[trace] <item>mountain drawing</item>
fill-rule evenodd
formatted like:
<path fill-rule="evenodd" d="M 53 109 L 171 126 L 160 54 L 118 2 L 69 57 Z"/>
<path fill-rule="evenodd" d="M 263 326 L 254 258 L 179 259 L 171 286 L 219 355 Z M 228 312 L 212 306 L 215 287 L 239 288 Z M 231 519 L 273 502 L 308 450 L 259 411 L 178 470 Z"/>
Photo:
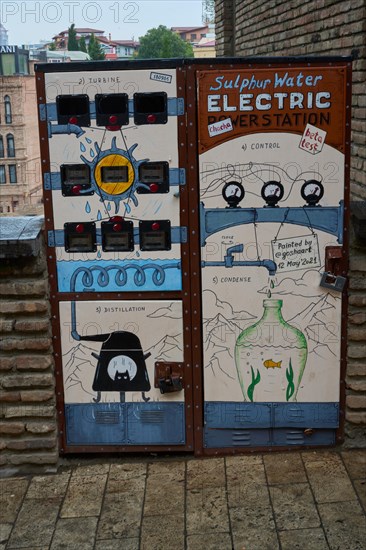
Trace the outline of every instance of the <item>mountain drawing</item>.
<path fill-rule="evenodd" d="M 203 322 L 203 328 L 204 364 L 205 372 L 210 372 L 210 378 L 214 380 L 210 385 L 209 389 L 210 393 L 209 399 L 219 399 L 224 387 L 226 395 L 228 391 L 233 399 L 237 399 L 242 400 L 237 374 L 234 355 L 235 344 L 237 339 L 243 328 L 238 323 L 226 318 L 223 314 L 217 313 L 214 317 Z"/>
<path fill-rule="evenodd" d="M 150 352 L 155 361 L 170 362 L 178 361 L 180 360 L 177 356 L 181 357 L 183 352 L 182 339 L 182 334 L 177 334 L 179 335 L 171 336 L 167 335 L 160 339 L 157 343 L 146 350 L 146 352 Z"/>
<path fill-rule="evenodd" d="M 234 311 L 230 303 L 219 299 L 214 291 L 206 289 L 202 294 L 204 307 L 203 310 L 203 318 L 205 319 L 214 317 L 218 314 L 222 314 L 226 319 L 235 320 L 247 320 L 255 318 L 252 314 L 244 310 L 238 311 Z M 207 318 L 207 312 L 209 313 Z"/>
<path fill-rule="evenodd" d="M 288 321 L 293 322 L 305 333 L 308 341 L 308 349 L 309 353 L 313 353 L 323 359 L 333 359 L 338 356 L 340 337 L 340 324 L 335 321 L 340 298 L 334 296 L 330 293 L 326 293 L 317 300 L 313 301 L 301 312 Z"/>
<path fill-rule="evenodd" d="M 81 343 L 79 343 L 71 349 L 67 353 L 63 355 L 63 361 L 64 383 L 65 392 L 70 402 L 70 395 L 82 394 L 85 396 L 95 397 L 95 393 L 92 389 L 92 384 L 94 377 L 97 361 L 92 357 L 92 353 L 95 353 L 96 350 Z"/>
<path fill-rule="evenodd" d="M 205 343 L 208 339 L 212 339 L 218 342 L 225 342 L 226 336 L 233 333 L 238 336 L 242 330 L 240 326 L 227 318 L 219 312 L 216 316 L 203 322 L 204 334 L 207 336 L 203 339 Z"/>

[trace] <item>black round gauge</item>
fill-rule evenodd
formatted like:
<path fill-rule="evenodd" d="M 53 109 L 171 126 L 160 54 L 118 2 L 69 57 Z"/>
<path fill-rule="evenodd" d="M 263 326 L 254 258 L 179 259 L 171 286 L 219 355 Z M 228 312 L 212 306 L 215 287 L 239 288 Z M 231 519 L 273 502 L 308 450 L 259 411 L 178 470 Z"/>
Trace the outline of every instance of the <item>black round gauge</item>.
<path fill-rule="evenodd" d="M 319 201 L 320 201 L 324 194 L 324 187 L 319 181 L 315 180 L 307 180 L 303 185 L 301 189 L 301 194 L 302 198 L 306 201 L 308 206 L 316 206 Z"/>
<path fill-rule="evenodd" d="M 284 189 L 283 185 L 279 182 L 275 181 L 267 181 L 263 186 L 261 192 L 262 197 L 266 202 L 268 207 L 273 207 L 277 206 L 277 204 L 282 198 L 284 194 Z"/>
<path fill-rule="evenodd" d="M 230 208 L 237 208 L 239 203 L 243 200 L 245 193 L 244 188 L 242 184 L 236 181 L 230 181 L 225 184 L 222 190 L 223 197 L 228 204 Z"/>

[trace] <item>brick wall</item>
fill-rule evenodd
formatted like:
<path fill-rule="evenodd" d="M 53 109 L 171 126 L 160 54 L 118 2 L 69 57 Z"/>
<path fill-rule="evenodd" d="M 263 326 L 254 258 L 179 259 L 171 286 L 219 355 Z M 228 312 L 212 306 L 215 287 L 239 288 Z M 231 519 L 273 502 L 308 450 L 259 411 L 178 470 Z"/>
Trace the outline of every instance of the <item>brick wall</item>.
<path fill-rule="evenodd" d="M 345 445 L 349 447 L 354 446 L 366 446 L 365 428 L 366 424 L 366 300 L 366 237 L 360 240 L 354 230 L 355 223 L 351 224 L 350 251 L 349 298 L 348 349 L 346 386 L 346 423 L 345 430 L 346 438 Z M 366 208 L 362 209 L 366 215 Z"/>
<path fill-rule="evenodd" d="M 366 20 L 366 5 L 364 0 L 269 0 L 265 3 L 254 0 L 216 0 L 216 32 L 217 56 L 288 56 L 311 55 L 350 55 L 354 56 L 353 69 L 352 131 L 351 158 L 351 197 L 353 201 L 366 201 L 366 142 L 364 129 L 366 125 L 366 99 L 365 88 L 366 66 L 366 46 L 365 42 Z M 351 226 L 350 250 L 348 350 L 346 388 L 346 446 L 365 446 L 366 404 L 366 261 L 365 245 L 366 240 L 357 238 Z"/>
<path fill-rule="evenodd" d="M 0 448 L 0 474 L 9 474 L 30 471 L 49 471 L 55 468 L 58 458 L 52 343 L 50 332 L 47 272 L 45 256 L 45 247 L 42 241 L 40 254 L 34 257 L 1 260 L 0 269 Z"/>

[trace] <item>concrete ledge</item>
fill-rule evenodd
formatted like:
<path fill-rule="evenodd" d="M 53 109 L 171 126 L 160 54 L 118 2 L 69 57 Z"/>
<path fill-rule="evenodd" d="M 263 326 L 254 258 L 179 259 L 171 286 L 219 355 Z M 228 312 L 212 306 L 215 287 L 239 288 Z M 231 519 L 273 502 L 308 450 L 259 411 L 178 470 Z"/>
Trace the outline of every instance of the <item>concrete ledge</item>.
<path fill-rule="evenodd" d="M 36 256 L 38 255 L 41 247 L 40 236 L 44 220 L 44 216 L 22 216 L 20 217 L 5 217 L 0 220 L 0 258 L 14 258 Z"/>

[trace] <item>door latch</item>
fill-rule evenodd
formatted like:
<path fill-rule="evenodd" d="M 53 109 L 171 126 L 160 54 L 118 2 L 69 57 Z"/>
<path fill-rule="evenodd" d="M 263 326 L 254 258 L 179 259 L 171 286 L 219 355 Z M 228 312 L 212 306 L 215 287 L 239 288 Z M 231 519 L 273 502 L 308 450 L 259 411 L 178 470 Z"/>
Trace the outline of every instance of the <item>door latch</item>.
<path fill-rule="evenodd" d="M 326 288 L 330 289 L 337 292 L 342 292 L 346 283 L 347 279 L 344 277 L 339 275 L 335 275 L 329 272 L 324 272 L 321 279 L 320 286 Z"/>
<path fill-rule="evenodd" d="M 155 387 L 160 389 L 160 393 L 163 394 L 167 393 L 178 392 L 183 390 L 183 365 L 179 363 L 160 363 L 156 362 L 155 365 Z"/>
<path fill-rule="evenodd" d="M 161 378 L 158 380 L 158 384 L 160 391 L 161 395 L 162 394 L 181 391 L 183 389 L 182 382 L 181 378 L 177 376 L 169 375 L 168 376 Z"/>
<path fill-rule="evenodd" d="M 345 286 L 347 279 L 341 275 L 343 266 L 343 260 L 344 252 L 342 247 L 336 246 L 327 246 L 325 249 L 325 271 L 322 275 L 320 285 L 322 287 L 330 289 L 337 292 L 342 292 Z"/>

